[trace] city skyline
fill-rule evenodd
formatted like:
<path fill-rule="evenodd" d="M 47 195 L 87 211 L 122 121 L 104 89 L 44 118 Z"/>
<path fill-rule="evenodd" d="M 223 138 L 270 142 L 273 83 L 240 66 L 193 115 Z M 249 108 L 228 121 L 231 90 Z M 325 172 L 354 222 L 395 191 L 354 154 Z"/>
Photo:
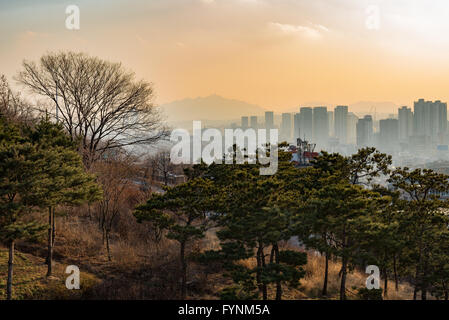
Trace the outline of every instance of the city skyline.
<path fill-rule="evenodd" d="M 338 106 L 333 109 L 329 109 L 325 106 L 307 107 L 298 107 L 298 112 L 277 114 L 269 111 L 265 113 L 265 121 L 255 126 L 248 126 L 248 116 L 242 116 L 241 129 L 274 128 L 279 129 L 279 141 L 286 141 L 294 145 L 299 142 L 298 138 L 313 144 L 319 150 L 325 150 L 329 152 L 349 153 L 356 152 L 358 148 L 369 147 L 375 147 L 382 151 L 397 156 L 404 152 L 408 154 L 425 155 L 439 159 L 446 157 L 449 150 L 449 139 L 447 109 L 447 103 L 439 100 L 428 101 L 421 98 L 414 101 L 413 109 L 406 106 L 399 107 L 396 113 L 381 119 L 376 119 L 370 114 L 359 117 L 352 112 L 348 106 Z M 232 124 L 232 128 L 237 128 L 236 124 Z M 252 116 L 256 121 L 258 117 Z"/>

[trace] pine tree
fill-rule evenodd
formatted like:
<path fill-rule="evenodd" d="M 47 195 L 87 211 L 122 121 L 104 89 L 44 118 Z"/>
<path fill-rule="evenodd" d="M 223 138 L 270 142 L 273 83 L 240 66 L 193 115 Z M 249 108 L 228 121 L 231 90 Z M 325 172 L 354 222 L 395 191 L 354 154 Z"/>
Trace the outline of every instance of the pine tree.
<path fill-rule="evenodd" d="M 307 247 L 312 248 L 324 254 L 325 262 L 322 296 L 327 296 L 329 259 L 333 256 L 332 235 L 332 225 L 329 219 L 333 212 L 334 208 L 329 206 L 320 197 L 319 191 L 329 183 L 338 183 L 338 181 L 345 179 L 345 175 L 347 168 L 347 159 L 339 154 L 330 154 L 323 152 L 320 156 L 313 161 L 313 167 L 304 170 L 304 176 L 300 180 L 307 189 L 303 194 L 302 200 L 295 207 L 298 209 L 296 217 L 296 234 Z M 294 190 L 300 190 L 298 187 Z M 298 195 L 297 199 L 301 199 Z"/>
<path fill-rule="evenodd" d="M 139 222 L 147 221 L 150 225 L 160 233 L 166 232 L 167 238 L 179 242 L 180 251 L 179 256 L 180 260 L 182 277 L 181 282 L 181 298 L 185 299 L 187 295 L 187 283 L 188 263 L 187 250 L 189 244 L 196 240 L 204 237 L 207 229 L 211 222 L 207 214 L 211 212 L 213 202 L 214 188 L 212 182 L 201 178 L 196 178 L 185 183 L 171 188 L 166 188 L 165 194 L 155 194 L 148 200 L 146 204 L 137 207 L 134 214 Z"/>
<path fill-rule="evenodd" d="M 0 118 L 0 240 L 8 245 L 9 250 L 8 273 L 6 291 L 8 300 L 12 299 L 13 293 L 12 293 L 14 258 L 15 241 L 19 239 L 35 239 L 41 235 L 44 227 L 35 221 L 27 222 L 23 221 L 24 216 L 31 212 L 30 199 L 35 197 L 38 192 L 39 181 L 39 176 L 36 175 L 35 166 L 40 157 L 40 153 L 36 150 L 35 146 L 25 139 L 23 137 L 20 130 L 17 126 L 6 122 L 4 118 Z"/>
<path fill-rule="evenodd" d="M 61 125 L 52 123 L 46 118 L 40 121 L 36 126 L 26 128 L 25 133 L 29 139 L 30 143 L 34 144 L 41 155 L 40 161 L 36 165 L 36 174 L 39 174 L 41 183 L 39 187 L 39 193 L 35 194 L 34 205 L 43 208 L 48 207 L 48 243 L 47 266 L 47 277 L 52 275 L 53 252 L 56 236 L 55 211 L 56 206 L 61 205 L 79 205 L 86 202 L 92 202 L 101 198 L 101 189 L 95 181 L 95 176 L 86 172 L 81 156 L 76 152 L 76 144 L 72 140 L 64 131 Z"/>
<path fill-rule="evenodd" d="M 268 286 L 274 283 L 276 287 L 276 300 L 282 299 L 282 284 L 294 287 L 299 286 L 299 281 L 304 275 L 302 265 L 306 263 L 306 253 L 285 250 L 280 250 L 279 243 L 288 240 L 292 237 L 291 221 L 292 215 L 287 208 L 288 197 L 281 195 L 281 191 L 284 187 L 283 182 L 289 182 L 293 175 L 299 171 L 291 166 L 289 153 L 281 151 L 279 155 L 278 172 L 272 176 L 260 176 L 259 171 L 259 165 L 250 164 L 230 165 L 211 165 L 205 175 L 211 179 L 220 190 L 221 199 L 215 208 L 217 224 L 220 228 L 217 233 L 222 249 L 218 251 L 205 252 L 204 259 L 215 259 L 221 262 L 228 275 L 234 282 L 234 286 L 225 290 L 225 297 L 230 298 L 246 299 L 257 296 L 254 288 L 258 288 L 258 296 L 265 300 L 268 299 Z M 255 258 L 257 264 L 255 268 L 244 267 L 238 262 L 249 258 Z M 266 250 L 271 250 L 267 260 Z"/>
<path fill-rule="evenodd" d="M 401 220 L 402 210 L 404 201 L 400 199 L 400 195 L 398 191 L 390 190 L 381 186 L 374 186 L 373 190 L 390 199 L 380 210 L 378 210 L 376 215 L 372 215 L 367 222 L 367 234 L 361 246 L 365 246 L 366 258 L 369 264 L 377 265 L 380 269 L 384 279 L 383 292 L 384 298 L 388 298 L 388 284 L 389 276 L 393 275 L 395 283 L 395 288 L 398 292 L 398 270 L 399 262 L 402 257 L 402 253 L 406 245 L 404 240 L 406 236 L 405 231 L 402 227 Z"/>
<path fill-rule="evenodd" d="M 441 254 L 440 248 L 445 246 L 444 241 L 448 239 L 448 233 L 449 217 L 446 210 L 448 203 L 440 199 L 440 194 L 449 192 L 449 176 L 437 173 L 428 169 L 420 169 L 398 168 L 392 174 L 389 180 L 393 187 L 399 190 L 405 199 L 401 216 L 401 228 L 406 231 L 405 241 L 407 249 L 404 254 L 406 261 L 415 269 L 408 272 L 414 279 L 415 288 L 414 300 L 420 290 L 422 300 L 427 300 L 427 294 L 431 288 L 432 283 L 444 281 L 444 272 L 440 276 L 439 271 L 444 271 L 445 252 Z M 438 265 L 444 269 L 434 267 Z"/>

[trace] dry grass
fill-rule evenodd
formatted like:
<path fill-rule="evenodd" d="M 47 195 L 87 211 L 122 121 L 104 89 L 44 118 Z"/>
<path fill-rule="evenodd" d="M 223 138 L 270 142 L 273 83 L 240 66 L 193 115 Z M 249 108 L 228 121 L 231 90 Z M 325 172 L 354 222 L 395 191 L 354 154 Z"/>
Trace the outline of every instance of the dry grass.
<path fill-rule="evenodd" d="M 56 251 L 61 255 L 71 259 L 75 257 L 91 271 L 104 280 L 92 293 L 92 297 L 106 299 L 170 299 L 177 298 L 180 278 L 178 255 L 178 246 L 176 242 L 166 240 L 157 244 L 149 239 L 145 239 L 136 231 L 135 239 L 124 240 L 118 236 L 112 236 L 111 241 L 112 261 L 108 261 L 105 247 L 102 242 L 101 233 L 95 223 L 75 218 L 68 219 L 64 218 L 59 221 L 58 225 L 61 235 Z M 191 299 L 217 299 L 219 291 L 224 287 L 230 285 L 230 281 L 222 276 L 221 270 L 214 270 L 213 266 L 203 266 L 191 263 L 189 269 L 189 295 Z M 325 261 L 324 257 L 308 251 L 308 263 L 304 266 L 305 274 L 298 289 L 291 289 L 284 287 L 283 298 L 289 300 L 312 299 L 322 299 L 321 293 L 323 284 Z M 340 281 L 339 273 L 341 268 L 341 262 L 330 260 L 329 265 L 328 294 L 327 299 L 338 299 L 339 295 Z M 367 275 L 358 270 L 352 270 L 347 277 L 347 299 L 357 299 L 356 290 L 365 286 Z M 206 237 L 188 250 L 192 251 L 216 250 L 220 248 L 219 242 L 214 229 L 206 232 Z M 396 300 L 412 299 L 413 295 L 413 289 L 408 283 L 400 283 L 399 290 L 395 291 L 394 282 L 389 280 L 389 299 Z M 248 267 L 255 267 L 257 261 L 253 258 L 240 262 Z M 286 243 L 282 245 L 283 249 L 299 250 L 296 246 Z M 269 287 L 269 298 L 274 298 L 275 288 Z M 265 252 L 269 254 L 270 247 Z"/>
<path fill-rule="evenodd" d="M 68 276 L 65 272 L 67 265 L 58 263 L 55 263 L 53 267 L 54 275 L 49 280 L 45 277 L 47 269 L 44 259 L 28 254 L 15 252 L 15 260 L 13 282 L 13 299 L 82 299 L 86 293 L 91 288 L 98 283 L 98 279 L 91 274 L 82 271 L 80 277 L 80 290 L 68 290 L 65 286 L 65 281 Z M 6 295 L 6 289 L 8 250 L 0 246 L 0 300 L 5 299 Z"/>
<path fill-rule="evenodd" d="M 301 291 L 308 297 L 314 299 L 321 298 L 321 293 L 323 285 L 323 281 L 325 268 L 325 260 L 324 256 L 320 256 L 310 252 L 308 254 L 308 263 L 304 268 L 306 272 L 305 278 L 301 280 Z M 342 263 L 330 260 L 329 263 L 328 297 L 331 299 L 337 299 L 339 295 L 340 283 L 339 273 L 341 268 L 341 264 Z M 346 287 L 348 291 L 347 295 L 348 299 L 356 299 L 354 288 L 361 288 L 366 286 L 365 283 L 368 275 L 358 270 L 354 270 L 348 273 Z M 408 283 L 400 283 L 398 292 L 394 290 L 394 282 L 390 280 L 389 283 L 389 288 L 388 299 L 393 300 L 402 300 L 411 299 L 413 296 L 413 289 Z M 382 281 L 381 288 L 383 283 Z"/>
<path fill-rule="evenodd" d="M 74 217 L 59 219 L 58 224 L 59 234 L 57 240 L 55 251 L 60 259 L 69 261 L 76 260 L 81 268 L 97 275 L 102 281 L 90 290 L 87 298 L 94 299 L 173 299 L 177 297 L 180 276 L 178 263 L 178 247 L 175 242 L 166 240 L 156 243 L 150 239 L 142 229 L 142 225 L 136 225 L 132 234 L 122 238 L 118 233 L 112 233 L 110 241 L 111 261 L 109 261 L 105 245 L 102 238 L 102 234 L 96 222 L 85 218 Z"/>
<path fill-rule="evenodd" d="M 86 217 L 72 215 L 59 217 L 57 221 L 57 235 L 54 255 L 58 277 L 63 280 L 62 266 L 72 264 L 79 266 L 82 272 L 94 275 L 98 281 L 83 293 L 83 298 L 92 299 L 174 299 L 179 298 L 180 277 L 179 248 L 177 242 L 166 240 L 157 243 L 152 240 L 144 226 L 129 222 L 129 233 L 124 236 L 117 232 L 111 234 L 111 251 L 112 261 L 108 260 L 106 249 L 97 222 Z M 17 281 L 25 283 L 25 287 L 17 287 L 16 298 L 51 298 L 59 292 L 60 282 L 48 283 L 43 277 L 45 273 L 44 259 L 46 252 L 45 241 L 39 244 L 20 243 L 18 250 L 32 255 L 18 252 Z M 218 265 L 201 265 L 191 262 L 189 266 L 188 283 L 188 294 L 190 299 L 218 299 L 220 291 L 231 284 L 229 279 L 223 277 L 223 272 Z M 283 288 L 283 300 L 321 299 L 325 262 L 325 258 L 308 251 L 308 263 L 304 267 L 306 273 L 298 289 Z M 328 299 L 338 299 L 340 282 L 339 273 L 341 265 L 338 261 L 329 261 Z M 189 252 L 196 252 L 221 248 L 214 230 L 210 230 L 202 240 L 188 248 Z M 347 286 L 349 299 L 356 299 L 354 288 L 364 287 L 367 275 L 357 269 L 348 273 Z M 407 283 L 401 283 L 397 292 L 394 289 L 394 282 L 389 281 L 389 299 L 412 299 L 413 290 Z M 253 258 L 240 262 L 249 267 L 255 267 L 257 261 Z M 300 250 L 286 242 L 281 249 Z M 269 286 L 269 298 L 274 299 L 275 290 L 274 286 Z M 0 278 L 4 277 L 6 263 L 0 266 Z M 65 298 L 64 289 L 58 298 Z M 266 253 L 268 256 L 271 248 L 266 248 Z M 24 276 L 24 269 L 28 275 Z M 21 263 L 25 263 L 22 268 Z"/>
<path fill-rule="evenodd" d="M 329 261 L 328 288 L 328 294 L 326 298 L 321 296 L 322 291 L 325 267 L 325 257 L 310 251 L 306 253 L 308 257 L 307 263 L 304 267 L 305 272 L 305 276 L 300 282 L 300 287 L 297 289 L 291 289 L 283 286 L 283 300 L 290 300 L 319 299 L 339 299 L 340 281 L 341 279 L 339 275 L 341 264 L 339 261 Z M 357 299 L 356 290 L 366 286 L 365 282 L 368 275 L 358 270 L 353 270 L 348 273 L 346 285 L 348 299 Z M 389 285 L 388 300 L 405 300 L 412 299 L 413 295 L 413 288 L 407 283 L 400 283 L 397 292 L 394 287 L 394 281 L 390 280 Z M 209 285 L 217 292 L 230 284 L 229 280 L 213 274 L 214 281 Z M 216 237 L 212 234 L 208 234 L 207 240 L 212 241 L 206 243 L 208 250 L 218 248 Z M 256 267 L 256 261 L 254 257 L 246 260 L 242 260 L 240 263 L 248 268 L 252 268 Z M 274 299 L 275 295 L 275 286 L 269 286 L 268 291 L 268 295 L 269 299 Z M 288 243 L 282 245 L 282 249 L 299 250 L 298 248 Z M 266 254 L 269 254 L 271 248 L 266 248 Z M 381 287 L 384 285 L 382 281 Z"/>

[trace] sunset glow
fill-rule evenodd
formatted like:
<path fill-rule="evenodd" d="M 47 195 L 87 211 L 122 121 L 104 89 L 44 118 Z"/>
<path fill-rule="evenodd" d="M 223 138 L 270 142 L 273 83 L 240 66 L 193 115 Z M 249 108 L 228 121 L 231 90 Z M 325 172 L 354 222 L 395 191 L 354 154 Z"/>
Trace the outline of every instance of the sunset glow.
<path fill-rule="evenodd" d="M 139 77 L 154 83 L 157 93 L 157 103 L 164 103 L 179 99 L 215 94 L 256 104 L 277 111 L 296 110 L 297 106 L 319 101 L 330 105 L 354 103 L 360 101 L 390 101 L 400 105 L 410 105 L 418 98 L 449 100 L 449 62 L 447 58 L 449 22 L 446 17 L 449 12 L 449 3 L 444 0 L 427 1 L 411 0 L 386 1 L 318 0 L 311 1 L 293 0 L 208 0 L 95 1 L 95 5 L 85 0 L 74 1 L 80 7 L 81 29 L 74 32 L 64 27 L 66 1 L 43 1 L 39 7 L 32 7 L 33 1 L 10 1 L 0 3 L 0 24 L 2 72 L 12 79 L 20 67 L 22 59 L 35 59 L 48 51 L 70 50 L 82 51 L 114 61 L 121 61 Z M 378 28 L 370 28 L 370 22 L 378 9 Z"/>

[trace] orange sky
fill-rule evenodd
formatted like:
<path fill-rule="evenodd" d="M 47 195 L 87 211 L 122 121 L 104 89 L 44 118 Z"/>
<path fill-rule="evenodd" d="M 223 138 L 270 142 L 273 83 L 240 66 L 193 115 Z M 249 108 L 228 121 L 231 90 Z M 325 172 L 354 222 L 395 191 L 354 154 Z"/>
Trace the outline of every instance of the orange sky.
<path fill-rule="evenodd" d="M 62 50 L 84 51 L 112 61 L 120 61 L 138 76 L 154 83 L 157 93 L 157 103 L 163 103 L 178 99 L 216 94 L 257 104 L 277 111 L 290 110 L 310 101 L 320 101 L 332 104 L 349 104 L 359 101 L 388 101 L 409 105 L 418 98 L 449 100 L 449 61 L 447 54 L 449 47 L 449 2 L 445 0 L 422 1 L 418 0 L 195 0 L 141 0 L 91 1 L 42 1 L 38 6 L 31 0 L 16 0 L 8 4 L 0 3 L 0 70 L 10 78 L 19 70 L 22 59 L 36 59 L 47 51 Z M 65 29 L 65 7 L 69 4 L 78 4 L 81 12 L 81 28 L 78 32 Z M 371 22 L 376 20 L 376 9 L 379 14 L 378 29 Z"/>

